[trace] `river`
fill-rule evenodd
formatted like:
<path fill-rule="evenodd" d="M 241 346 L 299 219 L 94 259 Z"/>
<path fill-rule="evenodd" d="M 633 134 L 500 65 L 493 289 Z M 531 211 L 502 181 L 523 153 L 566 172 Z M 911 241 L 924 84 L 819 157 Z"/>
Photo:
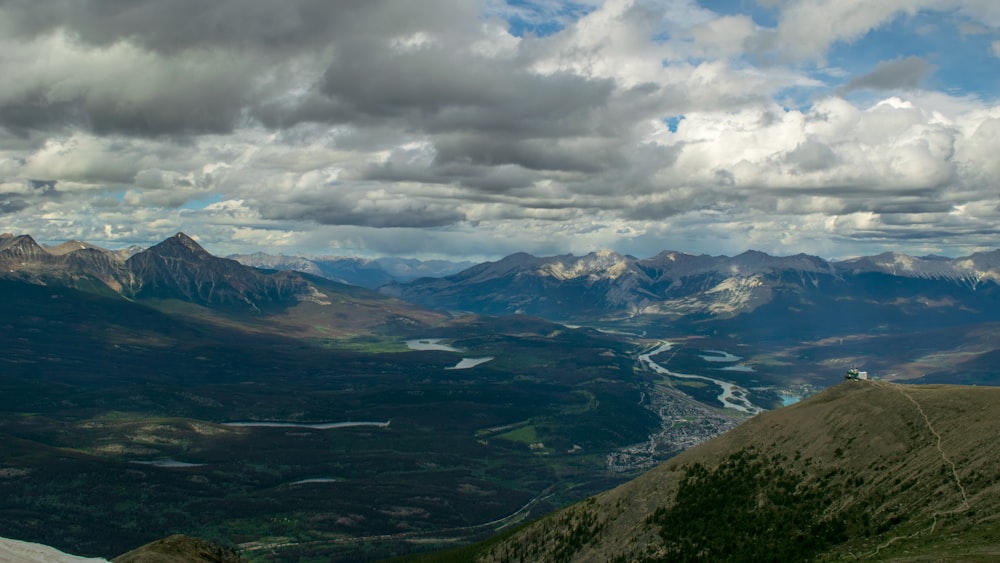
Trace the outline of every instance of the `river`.
<path fill-rule="evenodd" d="M 765 410 L 751 403 L 748 398 L 749 390 L 732 383 L 705 376 L 678 373 L 670 371 L 654 361 L 652 357 L 672 349 L 673 344 L 665 340 L 659 347 L 645 354 L 639 356 L 640 361 L 649 366 L 654 372 L 678 378 L 704 380 L 717 385 L 722 389 L 722 393 L 718 396 L 718 400 L 727 408 L 743 412 L 752 415 L 759 414 Z"/>

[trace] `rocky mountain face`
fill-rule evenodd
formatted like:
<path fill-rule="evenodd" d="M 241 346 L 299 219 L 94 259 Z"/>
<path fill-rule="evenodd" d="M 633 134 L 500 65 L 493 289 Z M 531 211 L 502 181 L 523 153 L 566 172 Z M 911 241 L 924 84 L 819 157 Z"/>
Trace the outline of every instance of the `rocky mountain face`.
<path fill-rule="evenodd" d="M 117 293 L 127 293 L 131 284 L 131 275 L 122 261 L 113 253 L 88 244 L 71 242 L 49 249 L 42 247 L 29 235 L 18 235 L 2 234 L 0 238 L 0 277 L 47 285 L 52 284 L 94 290 L 110 290 Z"/>
<path fill-rule="evenodd" d="M 758 415 L 732 431 L 692 449 L 624 485 L 550 515 L 501 540 L 481 548 L 478 561 L 617 561 L 890 560 L 987 560 L 999 554 L 1000 468 L 995 462 L 1000 450 L 994 438 L 1000 430 L 1000 389 L 956 386 L 908 386 L 875 381 L 850 381 L 791 406 Z"/>
<path fill-rule="evenodd" d="M 185 234 L 179 234 L 127 259 L 123 264 L 131 276 L 130 294 L 140 298 L 177 298 L 200 304 L 228 306 L 244 306 L 254 310 L 267 305 L 295 302 L 312 294 L 311 286 L 302 276 L 288 272 L 267 273 L 241 264 L 233 260 L 213 256 Z"/>
<path fill-rule="evenodd" d="M 42 247 L 28 235 L 3 235 L 0 239 L 0 276 L 46 285 L 56 285 L 80 289 L 110 291 L 131 298 L 173 298 L 210 306 L 229 306 L 254 310 L 270 304 L 293 303 L 313 295 L 313 288 L 302 276 L 287 272 L 270 273 L 244 266 L 235 261 L 213 256 L 184 233 L 178 234 L 146 250 L 134 253 L 125 260 L 120 254 L 83 243 L 71 242 L 48 249 Z"/>
<path fill-rule="evenodd" d="M 732 257 L 665 252 L 647 259 L 638 259 L 608 250 L 581 256 L 561 256 L 541 258 L 519 253 L 495 262 L 480 264 L 454 275 L 385 286 L 382 291 L 429 307 L 492 314 L 528 314 L 563 320 L 588 318 L 623 319 L 646 316 L 725 318 L 752 311 L 780 300 L 791 308 L 838 295 L 861 301 L 888 298 L 906 301 L 920 300 L 929 291 L 937 297 L 934 306 L 965 304 L 972 291 L 987 300 L 995 298 L 1000 280 L 1000 251 L 953 259 L 930 257 L 918 259 L 895 253 L 834 263 L 804 254 L 777 258 L 754 250 Z"/>
<path fill-rule="evenodd" d="M 282 309 L 306 302 L 330 305 L 330 295 L 340 295 L 340 302 L 360 300 L 388 302 L 385 297 L 372 292 L 362 295 L 363 290 L 338 284 L 292 271 L 267 271 L 243 265 L 234 260 L 213 256 L 187 235 L 180 233 L 146 250 L 109 251 L 86 243 L 73 241 L 49 248 L 42 247 L 29 235 L 0 235 L 0 278 L 40 285 L 64 287 L 136 300 L 157 299 L 179 300 L 203 306 L 255 313 L 268 309 Z M 414 306 L 389 306 L 394 312 L 381 311 L 391 316 L 407 315 Z"/>

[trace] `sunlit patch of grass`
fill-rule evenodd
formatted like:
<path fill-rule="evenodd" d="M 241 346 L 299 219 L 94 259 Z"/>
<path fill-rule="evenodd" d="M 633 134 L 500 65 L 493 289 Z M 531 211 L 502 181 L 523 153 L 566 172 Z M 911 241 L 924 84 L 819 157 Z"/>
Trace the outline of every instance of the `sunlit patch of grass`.
<path fill-rule="evenodd" d="M 359 352 L 366 353 L 394 353 L 405 352 L 409 350 L 405 343 L 397 337 L 393 337 L 372 335 L 357 335 L 348 337 L 326 340 L 322 341 L 322 346 L 326 348 Z"/>
<path fill-rule="evenodd" d="M 536 428 L 532 425 L 526 425 L 526 426 L 498 435 L 497 438 L 528 444 L 539 442 Z"/>

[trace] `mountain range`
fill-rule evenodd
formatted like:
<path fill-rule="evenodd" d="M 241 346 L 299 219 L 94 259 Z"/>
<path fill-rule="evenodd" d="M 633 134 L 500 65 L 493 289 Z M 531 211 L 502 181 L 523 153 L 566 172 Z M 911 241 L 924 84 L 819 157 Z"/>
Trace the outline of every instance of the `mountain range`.
<path fill-rule="evenodd" d="M 266 270 L 212 255 L 186 234 L 180 233 L 147 249 L 105 250 L 76 240 L 46 249 L 27 235 L 0 235 L 0 278 L 78 289 L 166 308 L 186 308 L 204 315 L 236 314 L 270 320 L 273 329 L 324 336 L 405 330 L 418 334 L 456 314 L 533 316 L 570 325 L 580 324 L 635 334 L 725 336 L 729 345 L 751 346 L 762 354 L 787 353 L 792 347 L 813 346 L 796 354 L 801 378 L 834 381 L 838 372 L 823 363 L 838 357 L 928 382 L 989 382 L 998 379 L 992 368 L 1000 351 L 992 323 L 1000 323 L 1000 251 L 983 252 L 960 258 L 912 257 L 895 252 L 834 262 L 803 254 L 779 258 L 751 250 L 734 257 L 693 255 L 668 250 L 645 260 L 605 250 L 580 256 L 537 257 L 522 253 L 476 265 L 443 277 L 423 277 L 404 282 L 402 274 L 457 267 L 454 263 L 367 262 L 356 259 L 298 261 L 258 254 L 251 262 L 268 266 Z M 369 286 L 389 278 L 377 291 L 331 280 L 354 268 Z M 280 266 L 316 271 L 327 266 L 321 276 Z M 799 360 L 817 359 L 807 368 Z"/>
<path fill-rule="evenodd" d="M 851 294 L 863 299 L 867 291 L 889 290 L 901 299 L 916 299 L 931 286 L 947 294 L 986 294 L 994 298 L 1000 277 L 1000 250 L 952 259 L 931 256 L 918 258 L 896 253 L 832 262 L 804 254 L 778 258 L 753 250 L 734 257 L 697 255 L 666 251 L 645 260 L 605 250 L 578 257 L 570 255 L 540 258 L 526 254 L 515 254 L 495 262 L 483 263 L 453 275 L 388 285 L 382 292 L 434 308 L 492 314 L 528 314 L 564 320 L 578 320 L 587 318 L 624 319 L 646 316 L 675 318 L 696 316 L 718 318 L 747 313 L 776 300 L 796 296 L 801 301 L 808 301 L 817 295 Z M 965 306 L 965 299 L 956 298 L 954 303 L 934 303 L 927 306 Z"/>
<path fill-rule="evenodd" d="M 344 284 L 380 289 L 381 293 L 434 309 L 496 315 L 525 314 L 557 320 L 625 320 L 639 318 L 730 318 L 779 301 L 789 307 L 804 306 L 819 298 L 861 301 L 889 299 L 912 312 L 940 309 L 991 314 L 1000 286 L 1000 250 L 951 259 L 937 256 L 913 257 L 895 252 L 834 262 L 803 254 L 779 258 L 750 250 L 734 257 L 697 255 L 666 251 L 645 260 L 605 250 L 581 256 L 537 257 L 522 253 L 461 269 L 462 263 L 397 259 L 317 258 L 274 256 L 261 253 L 223 258 L 212 256 L 187 235 L 180 233 L 146 250 L 129 249 L 113 252 L 76 240 L 45 249 L 27 235 L 0 235 L 0 271 L 5 277 L 96 290 L 106 289 L 131 298 L 181 298 L 198 304 L 252 309 L 316 298 L 316 280 L 322 277 Z"/>
<path fill-rule="evenodd" d="M 0 234 L 0 278 L 32 284 L 69 288 L 156 306 L 192 308 L 204 316 L 232 315 L 267 316 L 289 331 L 318 330 L 328 335 L 394 324 L 421 326 L 438 322 L 447 316 L 361 288 L 292 270 L 267 270 L 246 266 L 237 261 L 212 255 L 185 233 L 177 234 L 144 250 L 132 248 L 121 251 L 111 251 L 74 240 L 48 249 L 40 245 L 29 235 Z M 347 313 L 364 307 L 366 316 Z"/>
<path fill-rule="evenodd" d="M 292 302 L 309 298 L 313 293 L 308 283 L 300 276 L 288 273 L 269 273 L 245 267 L 235 261 L 212 256 L 186 234 L 180 233 L 156 245 L 122 259 L 121 255 L 82 243 L 67 243 L 48 251 L 28 235 L 0 235 L 0 267 L 6 276 L 36 283 L 90 289 L 99 288 L 102 283 L 109 290 L 130 298 L 179 298 L 202 305 L 257 309 L 266 305 Z"/>
<path fill-rule="evenodd" d="M 236 254 L 227 257 L 248 266 L 265 269 L 282 270 L 293 270 L 327 278 L 342 283 L 374 289 L 393 282 L 405 283 L 423 277 L 440 277 L 457 273 L 475 264 L 467 261 L 457 262 L 442 260 L 425 261 L 395 257 L 385 257 L 373 259 L 331 256 L 313 257 L 265 254 L 262 251 L 250 254 Z"/>

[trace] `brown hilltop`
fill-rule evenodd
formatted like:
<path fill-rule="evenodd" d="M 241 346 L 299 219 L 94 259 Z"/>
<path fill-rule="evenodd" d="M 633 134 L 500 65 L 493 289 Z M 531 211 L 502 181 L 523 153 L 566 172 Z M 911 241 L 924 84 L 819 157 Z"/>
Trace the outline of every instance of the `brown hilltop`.
<path fill-rule="evenodd" d="M 152 542 L 113 559 L 113 563 L 244 563 L 245 560 L 232 551 L 203 540 L 183 535 L 174 535 L 163 539 Z"/>
<path fill-rule="evenodd" d="M 482 556 L 481 561 L 629 561 L 686 560 L 753 560 L 759 557 L 776 559 L 985 560 L 1000 554 L 1000 388 L 933 385 L 915 386 L 875 382 L 846 382 L 797 404 L 756 416 L 733 431 L 692 449 L 627 484 L 544 518 L 497 543 Z"/>

